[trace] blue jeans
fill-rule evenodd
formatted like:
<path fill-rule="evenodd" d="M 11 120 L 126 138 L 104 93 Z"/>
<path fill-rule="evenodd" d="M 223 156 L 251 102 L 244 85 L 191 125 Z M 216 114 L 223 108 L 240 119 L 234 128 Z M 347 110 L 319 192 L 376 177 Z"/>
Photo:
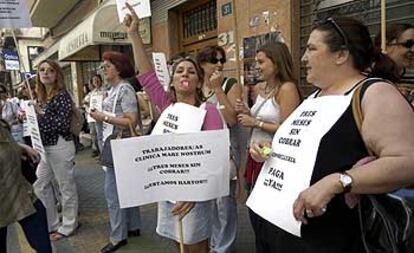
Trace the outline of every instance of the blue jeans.
<path fill-rule="evenodd" d="M 141 220 L 139 207 L 127 208 L 120 208 L 115 177 L 115 173 L 113 168 L 106 168 L 105 177 L 105 195 L 108 207 L 110 223 L 111 229 L 110 238 L 115 241 L 121 241 L 128 238 L 128 231 L 136 230 L 141 227 Z"/>
<path fill-rule="evenodd" d="M 103 126 L 101 122 L 97 122 L 95 123 L 96 133 L 97 147 L 99 152 L 101 153 L 102 152 L 103 144 Z"/>
<path fill-rule="evenodd" d="M 30 245 L 36 252 L 41 253 L 52 253 L 51 243 L 50 242 L 46 215 L 46 211 L 40 200 L 38 200 L 33 204 L 37 212 L 19 221 L 20 224 Z M 0 252 L 5 253 L 7 252 L 7 244 L 6 246 L 7 238 L 7 226 L 0 229 Z"/>
<path fill-rule="evenodd" d="M 212 223 L 211 250 L 212 253 L 230 253 L 234 251 L 235 242 L 237 233 L 238 218 L 237 211 L 237 202 L 235 196 L 237 181 L 232 179 L 230 182 L 230 195 L 225 197 L 219 198 L 214 201 L 214 205 L 212 219 Z"/>

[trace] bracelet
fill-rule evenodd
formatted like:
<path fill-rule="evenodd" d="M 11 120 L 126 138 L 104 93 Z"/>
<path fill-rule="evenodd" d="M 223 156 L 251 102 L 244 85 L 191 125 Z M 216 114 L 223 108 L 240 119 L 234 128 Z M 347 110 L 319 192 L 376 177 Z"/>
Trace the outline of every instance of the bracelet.
<path fill-rule="evenodd" d="M 263 122 L 257 119 L 255 119 L 254 126 L 256 128 L 261 128 L 262 125 L 263 127 Z"/>
<path fill-rule="evenodd" d="M 264 122 L 262 121 L 260 121 L 259 126 L 260 129 L 262 129 L 264 124 Z"/>

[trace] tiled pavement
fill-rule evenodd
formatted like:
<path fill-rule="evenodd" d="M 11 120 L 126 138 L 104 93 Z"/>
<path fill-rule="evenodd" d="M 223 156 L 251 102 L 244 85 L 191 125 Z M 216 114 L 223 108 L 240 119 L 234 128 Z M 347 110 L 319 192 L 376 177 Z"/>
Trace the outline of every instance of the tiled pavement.
<path fill-rule="evenodd" d="M 90 157 L 90 150 L 81 151 L 77 156 L 76 177 L 80 200 L 80 220 L 81 226 L 75 235 L 57 242 L 53 243 L 54 252 L 61 253 L 97 253 L 107 242 L 109 231 L 109 225 L 107 209 L 103 191 L 104 173 L 98 165 L 95 159 Z M 152 204 L 141 207 L 142 224 L 141 235 L 142 236 L 128 239 L 128 245 L 116 251 L 120 253 L 165 253 L 176 252 L 175 246 L 172 242 L 161 237 L 155 233 L 156 219 L 156 204 Z M 239 226 L 236 253 L 250 253 L 254 252 L 254 239 L 247 215 L 247 211 L 245 205 L 239 204 Z M 23 234 L 19 226 L 14 225 L 9 229 L 8 244 L 9 248 L 8 253 L 27 253 L 32 252 L 28 246 Z"/>

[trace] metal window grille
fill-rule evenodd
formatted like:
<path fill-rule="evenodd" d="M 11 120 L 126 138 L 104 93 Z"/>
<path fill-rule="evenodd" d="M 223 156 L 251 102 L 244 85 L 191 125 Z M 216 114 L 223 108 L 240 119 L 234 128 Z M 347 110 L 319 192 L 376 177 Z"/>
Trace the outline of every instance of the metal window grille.
<path fill-rule="evenodd" d="M 217 26 L 216 1 L 210 1 L 202 5 L 198 6 L 183 13 L 183 39 L 189 39 L 192 37 L 204 34 L 204 33 L 216 30 Z"/>
<path fill-rule="evenodd" d="M 370 32 L 373 38 L 379 32 L 381 15 L 380 17 L 381 0 L 359 0 L 349 1 L 327 0 L 301 0 L 300 11 L 301 20 L 300 23 L 300 51 L 302 56 L 306 48 L 306 44 L 313 24 L 316 20 L 324 19 L 330 16 L 349 16 L 361 20 L 364 24 L 368 26 Z M 388 0 L 386 7 L 386 17 L 387 23 L 397 22 L 404 23 L 414 23 L 414 1 L 410 0 Z M 300 85 L 306 85 L 305 73 L 302 65 L 301 64 L 300 79 Z M 336 2 L 343 3 L 341 4 L 334 4 Z"/>

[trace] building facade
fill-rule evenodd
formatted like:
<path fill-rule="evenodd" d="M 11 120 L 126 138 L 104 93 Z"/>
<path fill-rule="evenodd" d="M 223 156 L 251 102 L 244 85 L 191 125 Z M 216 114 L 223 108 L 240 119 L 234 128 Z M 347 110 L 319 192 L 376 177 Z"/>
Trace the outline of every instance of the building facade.
<path fill-rule="evenodd" d="M 373 36 L 378 32 L 380 23 L 380 0 L 230 0 L 151 0 L 152 17 L 142 20 L 141 31 L 148 52 L 164 52 L 168 58 L 182 52 L 193 54 L 207 45 L 219 45 L 224 47 L 228 60 L 224 70 L 226 75 L 238 78 L 241 84 L 253 85 L 260 79 L 254 60 L 255 51 L 266 42 L 275 40 L 284 41 L 291 50 L 297 75 L 302 90 L 307 93 L 311 86 L 306 84 L 300 62 L 310 30 L 314 21 L 332 15 L 346 15 L 356 17 L 364 21 L 369 27 Z M 34 65 L 47 58 L 58 60 L 64 69 L 66 83 L 78 102 L 83 98 L 83 86 L 98 69 L 102 53 L 107 50 L 115 50 L 125 52 L 132 57 L 127 35 L 118 19 L 114 0 L 67 0 L 63 1 L 45 0 L 29 0 L 31 17 L 34 25 L 49 27 L 49 32 L 43 41 L 45 51 L 34 60 Z M 387 22 L 399 22 L 414 23 L 414 1 L 406 0 L 389 0 L 387 4 Z"/>

